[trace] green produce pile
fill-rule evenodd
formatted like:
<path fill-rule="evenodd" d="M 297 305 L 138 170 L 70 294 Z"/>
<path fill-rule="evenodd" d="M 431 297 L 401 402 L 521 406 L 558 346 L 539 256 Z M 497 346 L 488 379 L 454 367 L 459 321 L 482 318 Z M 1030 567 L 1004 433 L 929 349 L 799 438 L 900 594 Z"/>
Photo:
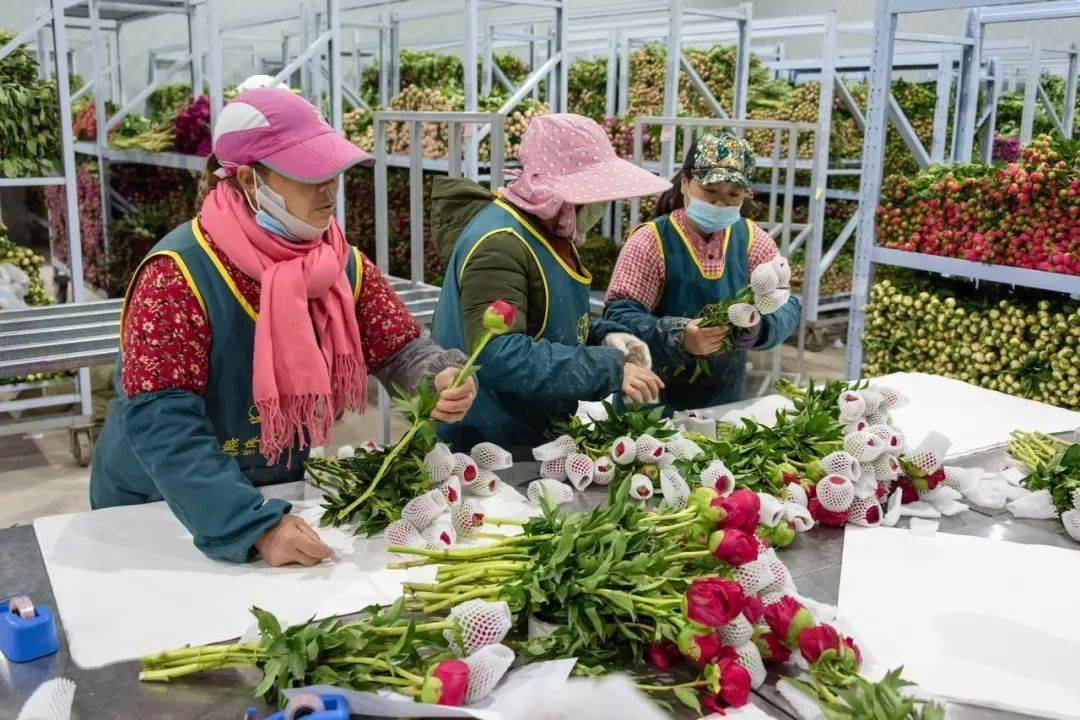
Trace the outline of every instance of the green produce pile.
<path fill-rule="evenodd" d="M 1061 514 L 1080 507 L 1080 445 L 1069 443 L 1057 437 L 1038 432 L 1014 431 L 1007 447 L 1009 454 L 1029 467 L 1032 471 L 1022 482 L 1025 487 L 1032 491 L 1049 490 L 1056 510 Z"/>
<path fill-rule="evenodd" d="M 28 248 L 17 245 L 8 238 L 6 226 L 0 220 L 0 263 L 14 265 L 29 276 L 29 288 L 23 300 L 30 306 L 43 306 L 52 304 L 52 299 L 47 295 L 41 275 L 40 269 L 45 263 L 45 259 Z"/>
<path fill-rule="evenodd" d="M 1021 126 L 1024 93 L 1022 89 L 1011 93 L 1005 93 L 1000 97 L 997 109 L 997 132 L 1002 135 L 1017 135 Z M 1041 80 L 1042 85 L 1055 108 L 1055 112 L 1061 117 L 1064 99 L 1065 83 L 1063 76 L 1044 74 Z M 1045 107 L 1041 102 L 1036 102 L 1033 123 L 1033 134 L 1057 134 L 1056 128 L 1053 124 Z M 1076 101 L 1076 112 L 1080 115 L 1080 94 Z"/>
<path fill-rule="evenodd" d="M 19 46 L 0 61 L 0 174 L 4 177 L 28 177 L 54 174 L 57 170 L 60 151 L 60 131 L 55 82 L 38 80 L 38 64 L 24 46 Z M 14 32 L 0 29 L 0 47 L 14 38 Z"/>
<path fill-rule="evenodd" d="M 952 377 L 987 388 L 1072 409 L 1080 408 L 1080 306 L 1059 296 L 1024 293 L 983 283 L 975 293 L 966 283 L 907 273 L 891 273 L 892 277 L 881 278 L 872 289 L 863 338 L 865 376 L 877 376 L 899 371 L 918 371 Z"/>

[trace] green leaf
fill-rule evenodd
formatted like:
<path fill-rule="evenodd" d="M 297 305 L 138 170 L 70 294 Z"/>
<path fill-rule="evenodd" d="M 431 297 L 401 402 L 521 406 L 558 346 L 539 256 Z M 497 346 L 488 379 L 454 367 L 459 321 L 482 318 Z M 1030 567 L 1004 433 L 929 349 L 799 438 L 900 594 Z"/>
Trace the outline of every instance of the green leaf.
<path fill-rule="evenodd" d="M 259 630 L 264 639 L 274 639 L 281 635 L 281 627 L 279 622 L 273 614 L 261 609 L 257 607 L 252 607 L 251 612 L 256 618 Z"/>
<path fill-rule="evenodd" d="M 262 679 L 255 689 L 253 694 L 257 697 L 261 697 L 267 694 L 275 684 L 279 674 L 284 667 L 284 662 L 279 658 L 274 658 L 266 663 L 263 669 L 264 674 Z"/>
<path fill-rule="evenodd" d="M 699 699 L 696 693 L 691 689 L 683 687 L 673 689 L 674 694 L 679 701 L 699 714 L 703 711 L 702 710 Z"/>

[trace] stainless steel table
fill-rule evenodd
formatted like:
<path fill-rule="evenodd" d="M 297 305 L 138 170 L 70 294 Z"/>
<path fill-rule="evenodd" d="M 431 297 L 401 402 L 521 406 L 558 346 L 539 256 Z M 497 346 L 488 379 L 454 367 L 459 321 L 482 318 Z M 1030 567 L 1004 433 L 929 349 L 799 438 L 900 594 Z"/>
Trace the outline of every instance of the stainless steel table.
<path fill-rule="evenodd" d="M 211 720 L 240 718 L 244 708 L 252 704 L 250 693 L 258 679 L 257 671 L 225 670 L 170 684 L 142 684 L 137 681 L 138 663 L 127 662 L 96 670 L 82 670 L 73 664 L 60 627 L 61 647 L 57 654 L 30 663 L 13 664 L 0 657 L 0 719 L 14 718 L 25 700 L 40 683 L 52 677 L 67 677 L 78 683 L 73 717 L 92 720 L 143 718 L 187 720 L 195 718 Z M 843 545 L 843 529 L 817 528 L 808 533 L 800 534 L 792 546 L 780 553 L 802 594 L 834 605 L 837 601 Z M 0 531 L 0 594 L 26 593 L 38 603 L 56 608 L 53 595 L 32 527 L 26 526 Z M 1017 521 L 1005 511 L 973 510 L 941 521 L 940 531 L 1018 542 L 1075 547 L 1057 521 Z M 777 677 L 773 676 L 754 697 L 754 703 L 779 720 L 792 718 L 773 686 Z M 1023 716 L 980 708 L 956 707 L 949 720 L 1013 720 Z M 536 464 L 521 463 L 503 477 L 517 486 L 536 477 Z M 1001 451 L 967 458 L 954 464 L 992 468 L 1003 460 Z M 605 494 L 598 489 L 574 500 L 582 510 L 599 503 Z M 269 709 L 257 703 L 263 713 Z"/>

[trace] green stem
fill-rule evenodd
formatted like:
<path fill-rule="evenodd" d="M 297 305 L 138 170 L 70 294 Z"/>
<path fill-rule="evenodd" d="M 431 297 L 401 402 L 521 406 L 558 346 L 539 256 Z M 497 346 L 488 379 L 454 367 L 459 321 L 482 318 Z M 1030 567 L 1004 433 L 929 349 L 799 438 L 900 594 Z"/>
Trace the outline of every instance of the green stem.
<path fill-rule="evenodd" d="M 708 550 L 700 550 L 698 551 L 688 551 L 674 554 L 667 557 L 668 560 L 693 559 L 711 557 L 712 553 Z"/>
<path fill-rule="evenodd" d="M 520 527 L 525 525 L 526 521 L 515 520 L 511 519 L 497 518 L 486 516 L 484 518 L 484 524 L 491 524 L 497 526 L 516 526 Z"/>
<path fill-rule="evenodd" d="M 697 688 L 704 687 L 708 684 L 704 681 L 694 681 L 686 683 L 670 685 L 659 685 L 635 684 L 638 689 L 651 692 L 672 692 L 676 689 L 683 688 Z"/>
<path fill-rule="evenodd" d="M 461 385 L 469 375 L 479 355 L 490 340 L 495 336 L 490 330 L 485 330 L 484 334 L 480 337 L 465 365 L 459 369 L 451 383 L 449 388 L 455 388 Z"/>
<path fill-rule="evenodd" d="M 406 433 L 390 451 L 386 456 L 379 470 L 369 486 L 359 497 L 338 513 L 339 520 L 346 518 L 358 507 L 373 494 L 380 481 L 386 473 L 391 463 L 397 456 L 410 442 L 414 436 L 427 421 L 418 421 L 413 424 Z"/>
<path fill-rule="evenodd" d="M 488 597 L 493 594 L 498 595 L 498 588 L 492 589 L 483 588 L 464 593 L 453 598 L 441 601 L 424 607 L 425 614 L 429 614 L 452 606 L 471 599 Z"/>
<path fill-rule="evenodd" d="M 348 656 L 340 658 L 331 659 L 328 664 L 347 664 L 371 666 L 380 668 L 413 681 L 413 682 L 422 684 L 426 678 L 405 670 L 397 666 L 376 658 L 372 658 L 355 656 Z"/>
<path fill-rule="evenodd" d="M 453 621 L 438 621 L 428 623 L 418 624 L 413 627 L 416 632 L 430 632 L 445 629 L 453 629 L 457 624 Z M 408 626 L 389 626 L 385 627 L 372 627 L 368 630 L 376 635 L 396 636 L 403 635 L 408 631 Z"/>
<path fill-rule="evenodd" d="M 639 522 L 647 523 L 662 522 L 674 520 L 680 520 L 697 515 L 697 510 L 693 508 L 688 508 L 678 512 L 667 514 L 654 514 L 645 516 L 640 518 Z"/>
<path fill-rule="evenodd" d="M 655 526 L 652 528 L 656 534 L 663 534 L 672 531 L 695 525 L 700 521 L 696 517 L 668 526 Z"/>

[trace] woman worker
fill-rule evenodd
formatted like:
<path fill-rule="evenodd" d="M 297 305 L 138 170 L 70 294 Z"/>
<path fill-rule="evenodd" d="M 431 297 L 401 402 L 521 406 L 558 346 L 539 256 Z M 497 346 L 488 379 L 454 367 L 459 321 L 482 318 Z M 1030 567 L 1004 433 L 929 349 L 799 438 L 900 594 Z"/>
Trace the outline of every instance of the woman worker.
<path fill-rule="evenodd" d="M 368 369 L 382 381 L 410 388 L 431 377 L 439 395 L 435 418 L 451 423 L 463 417 L 475 395 L 474 382 L 449 390 L 455 368 L 466 360 L 457 350 L 443 350 L 426 337 L 374 265 L 349 244 L 332 216 L 340 174 L 368 156 L 336 133 L 310 104 L 286 89 L 262 88 L 241 93 L 223 109 L 216 124 L 206 178 L 209 187 L 198 217 L 172 231 L 152 249 L 136 274 L 125 302 L 117 380 L 117 394 L 92 457 L 91 505 L 96 508 L 164 500 L 193 535 L 196 546 L 208 556 L 240 563 L 260 555 L 270 565 L 313 564 L 332 556 L 329 546 L 280 499 L 264 500 L 257 486 L 302 479 L 308 448 L 327 443 L 335 417 L 344 409 L 364 410 Z"/>
<path fill-rule="evenodd" d="M 606 296 L 605 319 L 622 324 L 648 344 L 654 362 L 667 387 L 662 402 L 672 410 L 701 408 L 742 399 L 745 393 L 745 350 L 771 348 L 789 337 L 797 328 L 802 308 L 794 294 L 780 308 L 749 329 L 738 329 L 732 339 L 735 351 L 724 348 L 725 337 L 734 330 L 731 326 L 701 327 L 699 316 L 708 305 L 734 298 L 749 283 L 751 271 L 779 255 L 775 243 L 767 233 L 740 215 L 742 204 L 751 192 L 750 177 L 754 168 L 754 153 L 745 141 L 726 132 L 706 132 L 692 144 L 670 190 L 658 200 L 658 218 L 633 230 L 620 252 Z M 696 358 L 707 358 L 709 369 L 691 383 Z"/>
<path fill-rule="evenodd" d="M 575 411 L 577 400 L 597 400 L 619 391 L 636 403 L 654 399 L 663 385 L 651 370 L 647 347 L 616 324 L 589 318 L 589 273 L 580 263 L 575 247 L 602 216 L 607 201 L 662 192 L 669 183 L 617 157 L 603 129 L 595 121 L 575 114 L 552 114 L 533 119 L 521 140 L 518 157 L 523 166 L 519 177 L 494 195 L 470 180 L 437 180 L 433 188 L 432 224 L 437 247 L 453 247 L 433 325 L 433 336 L 445 347 L 468 349 L 482 330 L 483 311 L 493 300 L 504 299 L 519 310 L 510 332 L 491 341 L 478 358 L 480 395 L 462 422 L 438 428 L 442 437 L 464 447 L 483 438 L 515 449 L 539 444 L 550 419 Z"/>

